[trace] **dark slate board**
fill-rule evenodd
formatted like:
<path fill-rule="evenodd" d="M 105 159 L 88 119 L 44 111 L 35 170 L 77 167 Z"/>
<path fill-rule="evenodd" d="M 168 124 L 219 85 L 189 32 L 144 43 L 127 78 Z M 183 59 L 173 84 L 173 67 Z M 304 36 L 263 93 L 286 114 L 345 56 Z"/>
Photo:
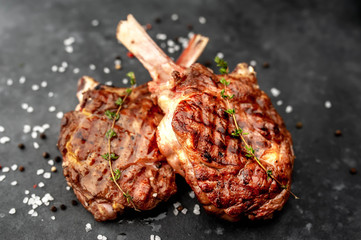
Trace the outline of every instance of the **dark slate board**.
<path fill-rule="evenodd" d="M 11 141 L 0 145 L 0 165 L 4 168 L 17 164 L 25 166 L 25 171 L 0 172 L 7 177 L 0 184 L 0 239 L 96 239 L 99 234 L 104 235 L 109 239 L 150 239 L 152 234 L 165 239 L 361 239 L 361 173 L 350 175 L 350 168 L 360 169 L 361 141 L 360 135 L 361 95 L 361 11 L 360 2 L 356 0 L 334 1 L 174 1 L 39 1 L 0 0 L 0 126 L 4 126 L 4 132 L 0 132 L 0 139 L 7 135 Z M 66 112 L 73 109 L 77 103 L 75 96 L 77 79 L 83 75 L 89 75 L 102 82 L 112 81 L 117 86 L 123 86 L 122 81 L 127 71 L 135 71 L 138 79 L 144 83 L 149 80 L 149 76 L 136 59 L 127 59 L 125 48 L 115 40 L 115 29 L 118 21 L 125 18 L 128 13 L 133 13 L 142 24 L 151 23 L 154 28 L 148 32 L 153 38 L 159 33 L 166 33 L 169 38 L 186 37 L 189 31 L 186 25 L 191 24 L 196 32 L 210 37 L 210 42 L 199 62 L 204 63 L 212 59 L 218 52 L 222 52 L 232 68 L 239 62 L 257 61 L 256 69 L 261 88 L 269 94 L 272 87 L 282 91 L 278 97 L 270 96 L 293 136 L 296 157 L 292 190 L 300 196 L 301 200 L 290 199 L 282 211 L 269 221 L 253 222 L 246 220 L 236 223 L 230 223 L 208 215 L 202 209 L 200 215 L 193 215 L 193 209 L 197 201 L 188 196 L 189 188 L 182 179 L 178 179 L 179 191 L 174 197 L 151 212 L 138 213 L 130 212 L 115 221 L 99 223 L 81 206 L 72 206 L 70 202 L 76 198 L 71 190 L 66 191 L 66 183 L 60 171 L 53 173 L 50 180 L 36 174 L 37 169 L 49 171 L 51 166 L 42 158 L 42 152 L 48 151 L 53 159 L 59 154 L 56 148 L 60 120 L 56 116 L 57 111 Z M 31 217 L 27 212 L 32 208 L 23 202 L 25 189 L 41 197 L 48 192 L 55 198 L 48 207 L 43 205 L 36 209 L 39 216 Z M 32 126 L 50 123 L 50 129 L 46 130 L 47 139 L 32 138 L 30 133 L 25 134 L 22 129 L 26 123 Z M 188 209 L 188 213 L 174 216 L 172 204 L 179 201 Z M 70 54 L 65 51 L 63 41 L 71 36 L 75 37 L 74 52 Z M 119 55 L 123 57 L 124 71 L 115 71 L 113 66 L 114 58 Z M 69 66 L 64 73 L 55 73 L 50 70 L 53 65 L 59 66 L 64 60 Z M 33 92 L 32 85 L 39 84 L 46 80 L 47 86 Z M 31 114 L 22 109 L 22 102 L 32 106 L 34 110 Z M 164 213 L 166 217 L 159 220 L 143 220 Z M 22 151 L 17 148 L 18 143 L 25 143 L 26 149 Z M 179 14 L 179 21 L 170 20 L 173 13 Z M 199 24 L 199 16 L 206 17 L 206 24 Z M 99 26 L 93 27 L 90 22 L 95 19 L 99 20 Z M 58 211 L 54 213 L 49 210 L 51 205 L 58 206 Z M 300 121 L 304 124 L 302 129 L 296 129 L 295 124 Z M 339 128 L 343 136 L 335 137 L 333 133 Z M 91 223 L 92 231 L 85 232 L 86 223 Z M 25 84 L 18 84 L 21 76 L 27 77 Z M 291 113 L 284 112 L 287 105 L 294 107 Z M 263 62 L 270 62 L 270 69 L 262 68 Z M 110 75 L 103 72 L 104 66 L 111 69 Z M 39 142 L 40 149 L 34 149 L 33 141 Z M 67 206 L 65 212 L 59 209 L 60 203 Z M 56 106 L 56 112 L 49 112 L 49 106 Z M 324 106 L 326 101 L 331 101 L 331 109 Z M 9 215 L 11 207 L 17 209 L 15 214 Z M 89 70 L 89 64 L 95 64 L 96 70 Z M 42 181 L 46 186 L 32 188 Z M 79 74 L 73 74 L 73 68 L 79 68 Z M 153 21 L 161 17 L 162 22 L 157 24 Z M 283 105 L 276 105 L 277 100 L 283 100 Z M 54 92 L 54 97 L 48 97 L 48 92 Z M 60 163 L 55 163 L 56 168 L 61 169 Z M 12 181 L 17 181 L 17 185 L 11 186 Z"/>

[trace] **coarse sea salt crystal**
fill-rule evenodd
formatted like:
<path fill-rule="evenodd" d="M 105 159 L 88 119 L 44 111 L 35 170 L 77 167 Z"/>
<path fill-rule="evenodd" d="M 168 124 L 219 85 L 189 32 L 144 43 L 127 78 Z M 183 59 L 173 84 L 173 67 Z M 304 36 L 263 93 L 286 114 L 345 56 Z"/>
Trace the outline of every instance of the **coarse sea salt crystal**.
<path fill-rule="evenodd" d="M 275 88 L 271 88 L 270 90 L 272 95 L 275 97 L 278 97 L 280 95 L 281 91 L 279 89 Z"/>
<path fill-rule="evenodd" d="M 279 100 L 275 103 L 279 106 L 281 106 L 283 103 L 283 101 L 281 100 Z"/>
<path fill-rule="evenodd" d="M 65 51 L 68 53 L 73 53 L 74 49 L 72 46 L 65 46 Z"/>
<path fill-rule="evenodd" d="M 44 88 L 47 87 L 47 82 L 46 81 L 42 81 L 40 85 L 42 85 L 40 86 Z"/>
<path fill-rule="evenodd" d="M 34 108 L 30 106 L 27 108 L 27 112 L 32 113 L 34 110 Z"/>
<path fill-rule="evenodd" d="M 49 172 L 45 172 L 43 176 L 45 179 L 50 179 L 51 177 L 51 173 Z"/>
<path fill-rule="evenodd" d="M 12 215 L 16 213 L 16 209 L 15 208 L 11 208 L 9 211 L 9 215 L 10 214 Z"/>
<path fill-rule="evenodd" d="M 58 112 L 56 115 L 57 118 L 60 119 L 63 117 L 63 112 Z"/>
<path fill-rule="evenodd" d="M 128 79 L 127 78 L 123 78 L 122 82 L 123 84 L 127 84 L 128 83 Z"/>
<path fill-rule="evenodd" d="M 70 186 L 66 186 L 66 190 L 68 191 L 72 188 Z"/>
<path fill-rule="evenodd" d="M 0 132 L 4 132 L 5 130 L 5 128 L 4 127 L 0 125 Z"/>
<path fill-rule="evenodd" d="M 36 173 L 38 175 L 40 175 L 44 173 L 44 169 L 38 169 Z"/>
<path fill-rule="evenodd" d="M 183 208 L 181 212 L 183 212 L 181 213 L 185 215 L 187 213 L 188 209 L 187 208 Z"/>
<path fill-rule="evenodd" d="M 78 72 L 80 71 L 79 68 L 74 68 L 73 71 L 74 74 L 80 73 Z"/>
<path fill-rule="evenodd" d="M 68 38 L 63 41 L 64 45 L 68 46 L 73 44 L 75 42 L 75 38 L 74 37 L 70 37 Z"/>
<path fill-rule="evenodd" d="M 92 230 L 92 227 L 90 223 L 87 223 L 85 227 L 85 231 L 88 232 Z"/>
<path fill-rule="evenodd" d="M 1 138 L 0 139 L 0 144 L 4 144 L 10 141 L 10 138 L 6 136 L 5 136 Z"/>
<path fill-rule="evenodd" d="M 37 217 L 38 215 L 39 214 L 35 211 L 30 215 L 33 217 Z"/>
<path fill-rule="evenodd" d="M 250 64 L 252 67 L 256 67 L 257 63 L 255 60 L 252 60 L 251 59 Z"/>
<path fill-rule="evenodd" d="M 29 106 L 27 103 L 22 103 L 21 106 L 22 109 L 26 110 Z"/>
<path fill-rule="evenodd" d="M 331 102 L 327 100 L 327 102 L 326 100 L 324 104 L 325 108 L 329 108 L 328 109 L 332 107 L 332 106 Z"/>
<path fill-rule="evenodd" d="M 103 70 L 105 74 L 109 74 L 110 73 L 110 69 L 106 67 L 103 69 Z"/>
<path fill-rule="evenodd" d="M 96 68 L 97 67 L 93 64 L 90 64 L 89 66 L 90 70 L 95 70 Z"/>
<path fill-rule="evenodd" d="M 8 87 L 9 86 L 13 85 L 13 80 L 12 79 L 8 79 L 7 82 Z"/>
<path fill-rule="evenodd" d="M 19 79 L 19 83 L 22 84 L 23 84 L 27 81 L 26 80 L 25 76 L 21 76 Z"/>
<path fill-rule="evenodd" d="M 177 21 L 179 18 L 178 14 L 172 14 L 171 17 L 172 22 L 173 21 Z"/>
<path fill-rule="evenodd" d="M 0 182 L 1 182 L 7 177 L 5 175 L 0 175 Z"/>
<path fill-rule="evenodd" d="M 2 172 L 6 173 L 10 171 L 10 168 L 8 167 L 3 167 L 2 170 Z"/>
<path fill-rule="evenodd" d="M 37 149 L 39 148 L 39 144 L 37 142 L 33 142 L 33 146 L 36 150 Z"/>
<path fill-rule="evenodd" d="M 195 196 L 195 195 L 194 191 L 191 191 L 188 193 L 191 198 L 194 198 Z"/>
<path fill-rule="evenodd" d="M 51 67 L 51 71 L 53 72 L 57 72 L 58 70 L 58 66 L 54 65 Z"/>
<path fill-rule="evenodd" d="M 24 125 L 23 130 L 24 133 L 29 133 L 31 130 L 31 126 L 29 125 Z"/>
<path fill-rule="evenodd" d="M 39 182 L 38 185 L 39 188 L 41 188 L 45 186 L 46 185 L 42 182 Z"/>
<path fill-rule="evenodd" d="M 54 220 L 55 220 L 55 216 L 51 216 L 51 219 Z"/>
<path fill-rule="evenodd" d="M 167 35 L 163 33 L 157 33 L 156 35 L 156 39 L 161 40 L 166 40 L 167 39 Z"/>
<path fill-rule="evenodd" d="M 193 211 L 194 214 L 196 215 L 200 215 L 200 206 L 197 204 L 195 204 Z"/>
<path fill-rule="evenodd" d="M 54 95 L 54 93 L 53 92 L 49 92 L 48 95 L 48 97 L 53 97 Z"/>
<path fill-rule="evenodd" d="M 11 170 L 14 171 L 18 168 L 18 165 L 17 164 L 13 164 L 11 167 Z"/>
<path fill-rule="evenodd" d="M 37 133 L 36 132 L 32 132 L 31 135 L 31 136 L 33 139 L 37 138 Z"/>
<path fill-rule="evenodd" d="M 222 52 L 218 52 L 216 55 L 217 57 L 223 59 L 224 58 L 224 54 Z"/>
<path fill-rule="evenodd" d="M 40 86 L 39 88 L 39 85 L 35 84 L 33 85 L 32 86 L 32 90 L 35 91 L 39 90 Z"/>
<path fill-rule="evenodd" d="M 56 107 L 54 106 L 50 106 L 48 110 L 50 112 L 54 112 L 56 109 Z"/>
<path fill-rule="evenodd" d="M 173 213 L 176 217 L 177 216 L 179 212 L 176 208 L 175 210 L 174 208 Z"/>
<path fill-rule="evenodd" d="M 287 113 L 291 113 L 293 111 L 293 107 L 289 105 L 287 106 L 286 107 L 285 112 Z"/>
<path fill-rule="evenodd" d="M 51 126 L 47 123 L 44 123 L 46 124 L 42 124 L 44 125 L 42 126 L 44 130 L 51 128 L 49 127 Z"/>
<path fill-rule="evenodd" d="M 28 202 L 29 198 L 27 197 L 26 196 L 23 200 L 23 203 L 26 204 Z"/>
<path fill-rule="evenodd" d="M 12 181 L 10 184 L 13 186 L 17 185 L 17 181 Z"/>
<path fill-rule="evenodd" d="M 27 195 L 30 193 L 29 190 L 25 190 L 24 193 Z"/>
<path fill-rule="evenodd" d="M 206 23 L 206 18 L 202 16 L 200 16 L 198 20 L 199 20 L 199 23 L 204 24 Z"/>
<path fill-rule="evenodd" d="M 94 27 L 95 27 L 99 26 L 100 22 L 98 21 L 100 20 L 94 19 L 91 21 L 91 25 Z"/>
<path fill-rule="evenodd" d="M 113 84 L 112 81 L 109 81 L 105 82 L 105 85 L 110 86 Z"/>
<path fill-rule="evenodd" d="M 49 161 L 48 159 L 48 164 L 51 166 L 55 165 L 54 164 L 54 160 L 50 159 Z"/>
<path fill-rule="evenodd" d="M 179 208 L 177 207 L 181 206 L 181 203 L 179 202 L 175 202 L 177 203 L 173 203 L 174 208 Z"/>

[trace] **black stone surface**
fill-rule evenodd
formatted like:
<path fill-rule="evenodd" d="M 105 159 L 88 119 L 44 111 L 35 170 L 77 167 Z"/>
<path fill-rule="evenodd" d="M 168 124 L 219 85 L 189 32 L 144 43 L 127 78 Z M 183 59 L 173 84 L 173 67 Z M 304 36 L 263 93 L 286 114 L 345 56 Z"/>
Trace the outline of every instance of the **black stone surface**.
<path fill-rule="evenodd" d="M 4 168 L 14 164 L 25 166 L 25 171 L 0 172 L 7 177 L 0 184 L 0 239 L 96 239 L 99 234 L 104 235 L 109 239 L 150 239 L 151 234 L 166 239 L 361 239 L 361 176 L 360 172 L 361 136 L 361 4 L 358 0 L 330 1 L 174 1 L 71 1 L 67 0 L 45 1 L 0 0 L 0 124 L 5 130 L 0 133 L 0 139 L 5 136 L 10 137 L 10 142 L 0 145 L 0 165 Z M 271 220 L 254 222 L 246 220 L 236 223 L 230 223 L 208 215 L 201 209 L 201 215 L 193 215 L 193 209 L 197 201 L 189 197 L 189 187 L 179 178 L 179 193 L 153 211 L 141 213 L 130 212 L 115 221 L 99 223 L 80 205 L 73 206 L 74 194 L 66 189 L 66 183 L 61 172 L 61 163 L 54 163 L 58 170 L 49 180 L 35 173 L 40 168 L 50 173 L 51 167 L 42 156 L 43 151 L 49 152 L 52 160 L 59 154 L 56 148 L 60 120 L 56 116 L 57 111 L 66 112 L 72 110 L 77 103 L 75 96 L 77 79 L 83 75 L 89 75 L 102 82 L 112 81 L 115 86 L 123 86 L 122 81 L 127 71 L 135 71 L 138 80 L 147 83 L 149 76 L 136 59 L 126 58 L 126 49 L 115 40 L 115 29 L 118 21 L 125 18 L 128 13 L 133 13 L 142 24 L 151 23 L 153 27 L 148 33 L 154 38 L 157 33 L 166 33 L 170 40 L 179 36 L 186 37 L 189 31 L 187 25 L 192 24 L 194 32 L 209 36 L 210 42 L 199 62 L 211 61 L 218 52 L 222 52 L 232 68 L 239 62 L 249 62 L 255 59 L 260 87 L 269 94 L 272 86 L 282 91 L 278 97 L 270 97 L 292 133 L 296 157 L 292 189 L 300 196 L 300 200 L 290 199 L 282 211 Z M 25 189 L 41 197 L 50 192 L 54 199 L 49 206 L 39 206 L 36 210 L 39 216 L 33 218 L 27 213 L 32 207 L 23 203 Z M 30 133 L 23 133 L 24 124 L 41 125 L 47 123 L 51 126 L 46 132 L 47 139 L 32 138 Z M 180 201 L 188 210 L 187 214 L 173 215 L 173 203 Z M 71 36 L 75 38 L 73 45 L 74 52 L 70 54 L 65 51 L 63 41 Z M 53 65 L 60 66 L 64 60 L 69 65 L 64 73 L 55 73 L 50 70 Z M 124 70 L 114 71 L 113 61 L 118 56 L 122 57 Z M 35 109 L 31 114 L 21 108 L 22 103 L 27 103 Z M 32 85 L 39 84 L 46 80 L 47 86 L 33 92 Z M 159 220 L 144 220 L 165 213 L 166 217 Z M 100 25 L 94 28 L 90 22 L 95 19 L 99 20 Z M 170 20 L 173 13 L 179 14 L 179 21 Z M 206 24 L 199 24 L 199 16 L 206 17 Z M 92 231 L 85 232 L 86 223 L 91 223 Z M 284 112 L 287 105 L 294 107 L 291 113 Z M 324 108 L 325 101 L 331 101 L 332 108 Z M 333 133 L 338 129 L 342 131 L 342 136 L 336 137 Z M 103 72 L 104 66 L 111 68 L 110 75 Z M 21 76 L 27 77 L 24 84 L 18 83 Z M 301 129 L 295 128 L 298 121 L 304 123 Z M 262 68 L 263 62 L 269 62 L 270 68 Z M 50 106 L 56 106 L 56 112 L 48 112 Z M 360 170 L 355 174 L 350 173 L 351 167 Z M 58 208 L 57 213 L 50 210 L 52 204 Z M 22 151 L 18 147 L 19 142 L 27 147 Z M 89 70 L 89 64 L 95 64 L 96 70 Z M 46 186 L 32 188 L 42 181 Z M 11 208 L 17 209 L 14 215 L 8 214 Z M 73 74 L 73 68 L 79 68 L 79 74 Z M 33 141 L 41 146 L 34 150 Z M 276 105 L 277 100 L 283 100 L 283 105 Z M 155 18 L 161 18 L 161 23 L 155 23 Z M 13 79 L 13 84 L 8 86 L 8 79 Z M 54 92 L 54 97 L 48 97 L 48 92 Z M 66 209 L 61 211 L 61 204 L 66 205 Z M 10 185 L 16 179 L 17 185 Z M 177 57 L 178 52 L 170 56 Z"/>

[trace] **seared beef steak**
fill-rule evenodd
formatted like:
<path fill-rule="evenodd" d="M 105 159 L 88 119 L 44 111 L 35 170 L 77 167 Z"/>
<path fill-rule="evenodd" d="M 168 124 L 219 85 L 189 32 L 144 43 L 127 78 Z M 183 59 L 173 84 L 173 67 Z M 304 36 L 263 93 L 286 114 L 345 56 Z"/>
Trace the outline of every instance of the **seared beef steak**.
<path fill-rule="evenodd" d="M 64 174 L 68 183 L 72 188 L 80 201 L 94 216 L 96 220 L 102 221 L 116 218 L 118 212 L 122 212 L 125 207 L 129 208 L 133 207 L 110 179 L 111 175 L 108 163 L 101 155 L 107 152 L 107 141 L 105 135 L 106 131 L 110 128 L 111 122 L 103 113 L 107 110 L 116 110 L 118 106 L 115 103 L 118 98 L 125 95 L 125 89 L 102 86 L 89 77 L 84 77 L 79 81 L 80 93 L 85 87 L 90 89 L 83 93 L 83 98 L 77 110 L 65 114 L 61 124 L 61 131 L 58 146 L 63 155 L 63 166 Z M 112 162 L 113 169 L 122 169 L 122 176 L 117 182 L 125 192 L 129 192 L 137 209 L 142 210 L 152 209 L 161 201 L 165 201 L 176 192 L 175 178 L 173 170 L 159 152 L 156 141 L 156 128 L 163 116 L 162 112 L 152 99 L 146 85 L 136 87 L 120 112 L 120 117 L 115 126 L 116 137 L 111 143 L 112 151 L 120 157 Z"/>
<path fill-rule="evenodd" d="M 152 41 L 134 18 L 130 15 L 126 21 L 121 21 L 118 26 L 117 37 L 143 64 L 151 74 L 153 81 L 149 83 L 150 90 L 158 97 L 158 104 L 166 114 L 158 127 L 158 146 L 176 172 L 183 175 L 196 194 L 206 210 L 228 220 L 234 221 L 245 215 L 252 219 L 263 219 L 270 218 L 276 210 L 280 210 L 288 199 L 294 158 L 291 136 L 287 130 L 281 118 L 272 105 L 268 96 L 259 89 L 253 68 L 249 68 L 246 64 L 239 64 L 233 72 L 227 75 L 216 75 L 209 69 L 199 64 L 194 64 L 186 69 L 172 62 Z M 240 138 L 232 136 L 235 126 L 231 116 L 225 112 L 227 108 L 225 101 L 221 96 L 221 91 L 225 87 L 219 82 L 222 77 L 229 81 L 228 94 L 234 96 L 230 103 L 235 110 L 235 117 L 238 125 L 250 135 L 245 136 L 247 143 L 255 149 L 255 154 L 266 169 L 272 171 L 273 176 L 281 182 L 282 186 L 276 183 L 257 163 L 254 159 L 249 157 Z M 149 49 L 145 55 L 144 49 Z"/>

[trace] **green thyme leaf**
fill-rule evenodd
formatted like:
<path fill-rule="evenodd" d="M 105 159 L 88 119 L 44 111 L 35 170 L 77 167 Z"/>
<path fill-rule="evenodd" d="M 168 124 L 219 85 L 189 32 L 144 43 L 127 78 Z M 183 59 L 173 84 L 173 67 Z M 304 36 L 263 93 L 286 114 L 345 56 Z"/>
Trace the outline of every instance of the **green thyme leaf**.
<path fill-rule="evenodd" d="M 115 118 L 116 118 L 117 121 L 119 118 L 119 114 L 116 114 L 116 112 L 111 112 L 113 111 L 106 110 L 105 113 L 106 116 L 111 120 Z"/>
<path fill-rule="evenodd" d="M 219 70 L 221 74 L 227 74 L 228 72 L 228 63 L 224 60 L 220 58 L 217 55 L 214 60 L 217 64 L 217 67 L 221 67 L 220 68 Z"/>
<path fill-rule="evenodd" d="M 225 111 L 225 112 L 232 115 L 233 114 L 235 114 L 235 109 L 228 109 L 226 110 Z"/>
<path fill-rule="evenodd" d="M 132 92 L 132 89 L 128 88 L 127 87 L 126 92 L 129 96 Z"/>
<path fill-rule="evenodd" d="M 230 81 L 228 81 L 224 78 L 221 78 L 220 81 L 220 83 L 226 86 L 228 86 L 230 83 Z"/>
<path fill-rule="evenodd" d="M 115 103 L 115 104 L 119 105 L 119 106 L 123 104 L 123 102 L 124 102 L 122 98 L 118 98 Z"/>
<path fill-rule="evenodd" d="M 128 72 L 127 75 L 130 79 L 130 82 L 132 86 L 136 84 L 136 81 L 134 72 Z"/>
<path fill-rule="evenodd" d="M 131 195 L 130 195 L 128 191 L 125 193 L 124 191 L 123 195 L 127 200 L 128 203 L 130 203 L 133 199 Z"/>
<path fill-rule="evenodd" d="M 106 133 L 105 136 L 109 139 L 110 139 L 116 136 L 116 134 L 114 130 L 113 129 L 109 129 Z"/>
<path fill-rule="evenodd" d="M 111 153 L 110 156 L 111 159 L 114 160 L 118 159 L 120 157 L 114 153 Z"/>
<path fill-rule="evenodd" d="M 272 176 L 272 170 L 267 170 L 267 182 Z"/>
<path fill-rule="evenodd" d="M 107 153 L 104 154 L 100 156 L 102 157 L 106 160 L 108 160 L 109 156 L 109 154 Z"/>
<path fill-rule="evenodd" d="M 110 177 L 111 182 L 112 181 L 116 181 L 120 179 L 121 175 L 121 171 L 118 169 L 117 169 L 113 171 L 114 176 L 114 180 L 113 177 Z"/>

